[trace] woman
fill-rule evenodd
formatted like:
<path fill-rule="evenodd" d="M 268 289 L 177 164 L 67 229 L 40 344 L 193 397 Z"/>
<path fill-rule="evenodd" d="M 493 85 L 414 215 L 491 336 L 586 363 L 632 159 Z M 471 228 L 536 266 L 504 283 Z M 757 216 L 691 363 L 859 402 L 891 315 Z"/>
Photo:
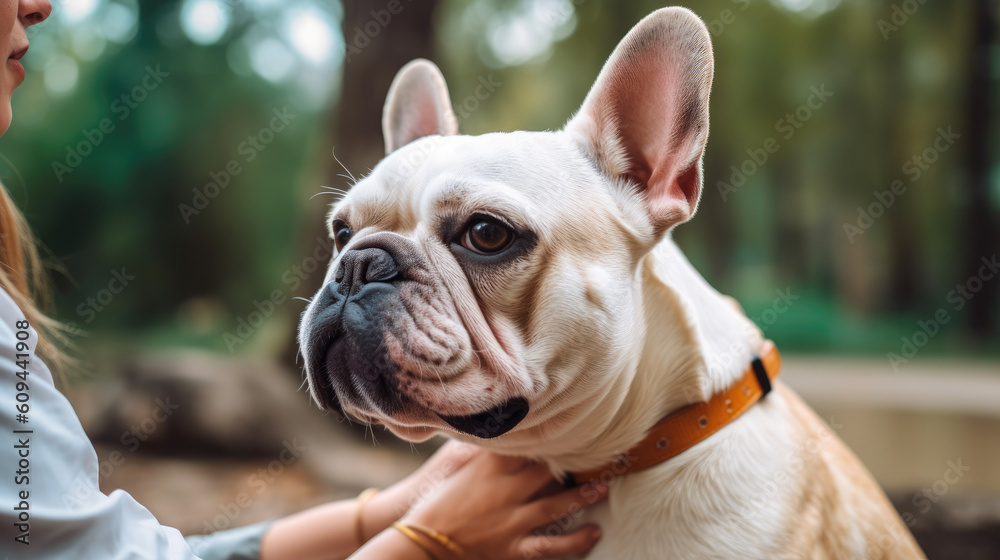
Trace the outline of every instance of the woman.
<path fill-rule="evenodd" d="M 275 559 L 350 558 L 362 559 L 465 558 L 513 559 L 557 557 L 589 551 L 601 534 L 593 525 L 565 535 L 538 535 L 535 530 L 588 503 L 576 490 L 533 500 L 553 480 L 544 466 L 517 459 L 501 457 L 457 443 L 448 444 L 414 474 L 381 493 L 364 493 L 362 499 L 331 503 L 276 521 L 185 540 L 176 529 L 160 525 L 148 511 L 121 489 L 104 496 L 99 490 L 97 457 L 67 399 L 55 389 L 47 364 L 63 363 L 53 338 L 58 336 L 58 324 L 41 313 L 35 303 L 41 272 L 28 228 L 4 189 L 0 189 L 0 414 L 0 433 L 5 434 L 0 453 L 0 555 L 13 558 L 80 559 L 168 558 L 173 559 Z M 11 121 L 10 94 L 25 78 L 19 60 L 29 48 L 25 29 L 46 19 L 53 8 L 48 0 L 0 0 L 0 45 L 5 45 L 9 56 L 0 77 L 0 134 L 6 131 Z"/>

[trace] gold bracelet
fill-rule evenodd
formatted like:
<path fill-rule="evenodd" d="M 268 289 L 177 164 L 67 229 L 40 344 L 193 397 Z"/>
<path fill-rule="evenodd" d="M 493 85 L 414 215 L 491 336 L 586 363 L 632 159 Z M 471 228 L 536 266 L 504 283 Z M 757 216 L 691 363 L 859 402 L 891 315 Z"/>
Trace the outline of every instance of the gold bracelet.
<path fill-rule="evenodd" d="M 439 559 L 425 542 L 420 538 L 419 534 L 409 527 L 400 523 L 396 523 L 391 526 L 396 529 L 412 541 L 427 555 L 430 560 L 439 560 Z"/>
<path fill-rule="evenodd" d="M 465 551 L 457 543 L 447 536 L 433 529 L 417 524 L 409 524 L 408 528 L 418 532 L 436 541 L 442 546 L 457 556 L 462 557 L 465 555 Z"/>
<path fill-rule="evenodd" d="M 355 529 L 359 547 L 363 546 L 367 541 L 363 532 L 362 519 L 362 511 L 365 504 L 373 498 L 379 491 L 377 488 L 369 488 L 358 494 L 360 495 L 356 498 L 355 513 Z"/>

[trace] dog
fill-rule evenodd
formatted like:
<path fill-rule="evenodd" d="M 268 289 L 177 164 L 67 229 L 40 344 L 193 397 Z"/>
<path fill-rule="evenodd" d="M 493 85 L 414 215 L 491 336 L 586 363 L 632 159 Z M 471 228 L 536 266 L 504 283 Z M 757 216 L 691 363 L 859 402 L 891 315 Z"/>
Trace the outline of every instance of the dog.
<path fill-rule="evenodd" d="M 610 497 L 572 522 L 596 521 L 605 535 L 589 556 L 596 559 L 715 558 L 923 558 L 923 554 L 871 475 L 828 426 L 760 361 L 762 341 L 756 327 L 696 272 L 670 237 L 671 229 L 694 216 L 702 190 L 702 162 L 709 131 L 709 97 L 715 64 L 709 33 L 700 18 L 684 8 L 663 8 L 640 21 L 613 51 L 577 114 L 560 131 L 459 135 L 445 80 L 434 64 L 417 59 L 400 70 L 389 90 L 382 123 L 387 156 L 332 207 L 328 223 L 337 248 L 323 285 L 304 312 L 299 335 L 311 394 L 318 404 L 368 423 L 381 423 L 399 437 L 416 443 L 442 433 L 502 453 L 544 460 L 558 476 L 581 483 L 610 482 Z M 684 450 L 665 460 L 658 454 L 676 443 L 675 432 Z M 667 435 L 646 446 L 658 429 Z"/>

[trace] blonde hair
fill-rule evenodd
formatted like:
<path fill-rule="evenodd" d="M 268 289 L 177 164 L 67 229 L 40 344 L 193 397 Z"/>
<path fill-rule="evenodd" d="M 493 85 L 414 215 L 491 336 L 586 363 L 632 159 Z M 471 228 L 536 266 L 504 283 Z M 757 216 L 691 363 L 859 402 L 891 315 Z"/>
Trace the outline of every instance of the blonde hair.
<path fill-rule="evenodd" d="M 10 295 L 30 324 L 36 329 L 38 336 L 37 354 L 53 372 L 62 371 L 67 362 L 67 357 L 63 350 L 67 342 L 62 325 L 43 311 L 52 305 L 46 274 L 31 231 L 26 221 L 11 199 L 5 187 L 0 184 L 0 287 Z"/>

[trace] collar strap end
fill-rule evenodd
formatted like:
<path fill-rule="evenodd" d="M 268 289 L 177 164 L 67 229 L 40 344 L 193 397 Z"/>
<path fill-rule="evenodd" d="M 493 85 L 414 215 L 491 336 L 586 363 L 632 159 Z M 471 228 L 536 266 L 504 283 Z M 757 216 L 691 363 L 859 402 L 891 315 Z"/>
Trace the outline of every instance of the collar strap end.
<path fill-rule="evenodd" d="M 771 380 L 769 376 L 766 368 L 760 357 L 755 357 L 752 363 L 752 370 L 759 386 L 760 386 L 762 393 L 759 398 L 764 398 L 771 392 L 772 388 Z"/>

